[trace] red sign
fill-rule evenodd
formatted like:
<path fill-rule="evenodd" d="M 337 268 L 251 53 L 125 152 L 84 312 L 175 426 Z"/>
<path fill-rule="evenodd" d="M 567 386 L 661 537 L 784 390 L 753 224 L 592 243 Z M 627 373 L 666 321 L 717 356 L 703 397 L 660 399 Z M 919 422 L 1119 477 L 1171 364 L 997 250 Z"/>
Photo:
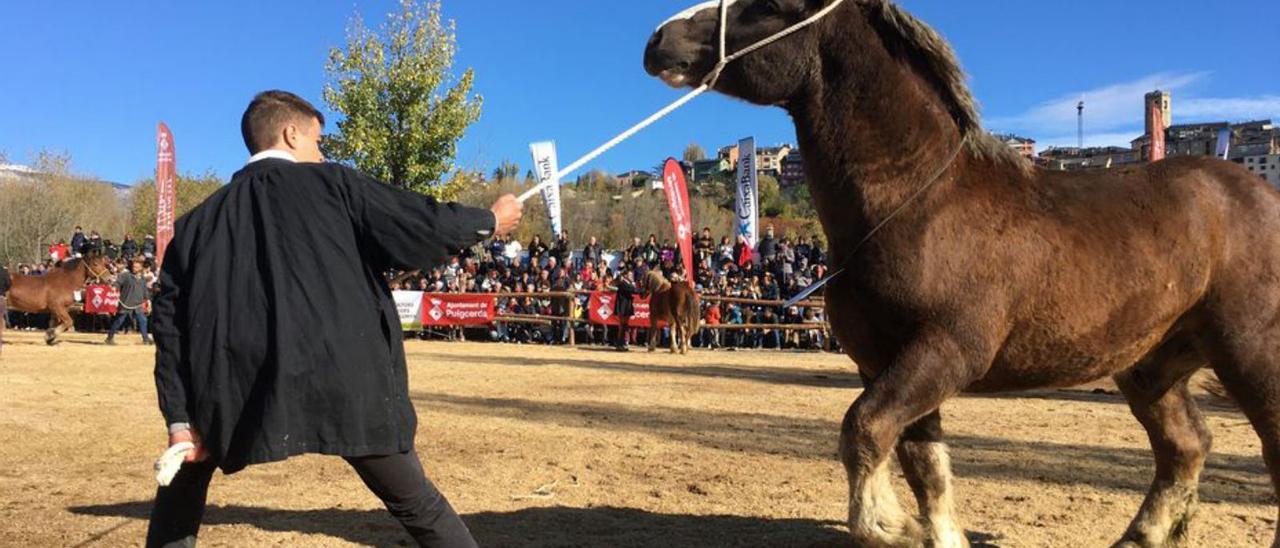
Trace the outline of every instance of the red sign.
<path fill-rule="evenodd" d="M 619 325 L 619 321 L 615 313 L 615 300 L 617 296 L 615 292 L 596 291 L 590 294 L 588 305 L 589 319 L 592 323 L 607 325 Z M 629 322 L 629 327 L 642 327 L 648 325 L 650 313 L 649 297 L 637 296 L 633 299 L 634 307 L 634 313 Z M 659 322 L 659 326 L 665 326 L 666 322 Z"/>
<path fill-rule="evenodd" d="M 494 297 L 485 295 L 467 294 L 442 294 L 426 293 L 423 297 L 421 312 L 423 326 L 437 326 L 483 325 L 492 323 L 496 317 Z"/>
<path fill-rule="evenodd" d="M 1150 101 L 1149 107 L 1151 111 L 1148 116 L 1149 121 L 1147 130 L 1151 138 L 1149 161 L 1154 162 L 1162 160 L 1166 157 L 1166 145 L 1163 107 L 1160 100 Z"/>
<path fill-rule="evenodd" d="M 113 315 L 117 312 L 119 299 L 119 293 L 117 288 L 107 285 L 91 285 L 86 287 L 84 295 L 83 311 L 87 314 L 98 314 Z"/>
<path fill-rule="evenodd" d="M 157 162 L 155 178 L 157 197 L 156 228 L 156 264 L 158 268 L 161 264 L 167 247 L 173 236 L 176 211 L 176 151 L 172 134 L 164 123 L 160 122 L 157 127 Z"/>
<path fill-rule="evenodd" d="M 673 158 L 668 158 L 664 167 L 664 190 L 668 199 L 670 214 L 686 275 L 690 288 L 694 283 L 693 278 L 694 268 L 692 260 L 693 255 L 692 244 L 692 222 L 686 182 L 683 168 L 679 162 Z"/>

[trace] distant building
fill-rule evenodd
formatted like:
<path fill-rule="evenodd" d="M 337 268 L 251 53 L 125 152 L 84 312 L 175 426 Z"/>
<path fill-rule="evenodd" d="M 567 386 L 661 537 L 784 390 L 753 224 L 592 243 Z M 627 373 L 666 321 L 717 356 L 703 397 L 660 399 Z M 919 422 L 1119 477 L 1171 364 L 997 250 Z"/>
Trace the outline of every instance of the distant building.
<path fill-rule="evenodd" d="M 717 158 L 723 161 L 727 161 L 731 169 L 736 169 L 740 155 L 739 147 L 736 144 L 720 148 L 717 153 Z"/>
<path fill-rule="evenodd" d="M 695 162 L 692 164 L 691 181 L 701 181 L 712 178 L 722 173 L 731 172 L 733 167 L 727 159 L 720 158 L 708 159 Z"/>
<path fill-rule="evenodd" d="M 616 176 L 619 185 L 623 187 L 638 187 L 642 186 L 649 181 L 656 178 L 653 174 L 647 171 L 637 170 L 631 170 Z"/>
<path fill-rule="evenodd" d="M 1214 156 L 1219 149 L 1218 141 L 1223 131 L 1229 128 L 1230 143 L 1229 158 L 1233 159 L 1251 156 L 1261 156 L 1280 153 L 1280 133 L 1270 119 L 1236 124 L 1224 122 L 1184 124 L 1171 126 L 1166 129 L 1166 148 L 1168 156 Z M 1144 135 L 1132 141 L 1133 148 L 1142 152 L 1142 161 L 1149 160 L 1150 135 Z"/>
<path fill-rule="evenodd" d="M 791 145 L 786 144 L 776 147 L 763 147 L 757 148 L 757 171 L 762 174 L 767 174 L 779 179 L 781 178 L 783 160 L 791 153 L 792 149 Z"/>
<path fill-rule="evenodd" d="M 1072 171 L 1090 169 L 1107 169 L 1127 165 L 1135 164 L 1140 162 L 1139 153 L 1135 150 L 1121 147 L 1110 146 L 1106 147 L 1087 147 L 1083 149 L 1076 147 L 1051 147 L 1039 154 L 1038 163 L 1047 169 L 1053 170 Z"/>
<path fill-rule="evenodd" d="M 1172 105 L 1171 94 L 1168 92 L 1157 90 L 1144 95 L 1144 114 L 1146 122 L 1145 128 L 1155 127 L 1151 119 L 1153 111 L 1153 106 L 1158 106 L 1163 115 L 1160 127 L 1169 128 L 1172 126 Z"/>
<path fill-rule="evenodd" d="M 1035 147 L 1036 141 L 1032 139 L 1011 134 L 995 134 L 994 136 L 1003 142 L 1020 155 L 1029 159 L 1034 159 L 1036 155 Z"/>
<path fill-rule="evenodd" d="M 1280 128 L 1275 127 L 1271 120 L 1261 120 L 1232 125 L 1232 140 L 1230 154 L 1231 158 L 1280 154 Z"/>
<path fill-rule="evenodd" d="M 1233 159 L 1233 161 L 1242 165 L 1251 172 L 1257 175 L 1278 189 L 1280 189 L 1280 154 L 1267 154 L 1269 155 L 1247 156 Z"/>
<path fill-rule="evenodd" d="M 782 161 L 780 184 L 783 187 L 789 187 L 798 186 L 806 183 L 802 153 L 798 150 L 792 150 Z"/>

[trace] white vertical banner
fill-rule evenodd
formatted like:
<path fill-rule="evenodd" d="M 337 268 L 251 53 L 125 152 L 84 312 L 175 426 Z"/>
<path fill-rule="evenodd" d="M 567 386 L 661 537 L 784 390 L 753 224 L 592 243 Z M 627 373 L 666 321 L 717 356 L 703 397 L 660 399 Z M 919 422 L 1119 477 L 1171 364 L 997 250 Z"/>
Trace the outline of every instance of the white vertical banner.
<path fill-rule="evenodd" d="M 424 293 L 420 291 L 402 291 L 398 290 L 393 292 L 393 298 L 396 304 L 399 317 L 404 329 L 420 329 L 422 326 L 421 309 L 423 301 Z"/>
<path fill-rule="evenodd" d="M 1232 132 L 1229 125 L 1220 130 L 1217 139 L 1216 156 L 1225 160 L 1229 159 L 1230 153 Z"/>
<path fill-rule="evenodd" d="M 558 178 L 559 166 L 554 142 L 544 141 L 529 144 L 535 166 L 534 170 L 539 185 L 552 181 L 542 188 L 541 194 L 548 209 L 548 215 L 551 225 L 553 238 L 559 236 L 562 232 L 560 184 Z"/>
<path fill-rule="evenodd" d="M 758 191 L 756 151 L 754 138 L 745 138 L 738 142 L 739 156 L 737 171 L 736 207 L 737 227 L 737 235 L 745 237 L 748 245 L 754 250 L 758 242 Z"/>

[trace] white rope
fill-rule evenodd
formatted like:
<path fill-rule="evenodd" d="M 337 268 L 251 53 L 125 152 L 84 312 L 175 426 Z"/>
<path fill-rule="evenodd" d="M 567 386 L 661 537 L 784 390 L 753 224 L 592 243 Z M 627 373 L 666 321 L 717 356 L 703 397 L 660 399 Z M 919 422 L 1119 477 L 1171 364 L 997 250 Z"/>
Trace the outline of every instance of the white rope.
<path fill-rule="evenodd" d="M 844 0 L 835 0 L 827 6 L 808 18 L 730 55 L 726 55 L 727 49 L 726 42 L 729 0 L 719 0 L 718 50 L 719 61 L 704 79 L 702 84 L 677 100 L 578 159 L 557 172 L 555 177 L 530 189 L 519 196 L 518 201 L 523 203 L 545 188 L 562 180 L 590 161 L 689 102 L 696 97 L 714 87 L 725 67 L 730 63 L 742 57 L 769 45 L 819 21 L 844 2 Z"/>
<path fill-rule="evenodd" d="M 709 89 L 705 84 L 695 89 L 609 141 L 598 147 L 559 171 L 555 177 L 544 183 L 540 184 L 520 195 L 517 199 L 523 203 L 544 188 L 563 179 L 584 165 L 633 135 L 682 106 Z"/>

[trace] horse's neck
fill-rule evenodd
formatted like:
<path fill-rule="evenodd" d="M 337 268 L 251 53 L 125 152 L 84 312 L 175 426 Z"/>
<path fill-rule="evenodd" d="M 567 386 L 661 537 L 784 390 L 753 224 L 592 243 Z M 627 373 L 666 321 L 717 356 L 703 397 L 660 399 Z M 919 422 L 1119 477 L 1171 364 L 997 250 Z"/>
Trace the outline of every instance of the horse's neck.
<path fill-rule="evenodd" d="M 76 286 L 83 286 L 88 278 L 87 266 L 84 262 L 80 262 L 71 267 L 66 267 L 54 269 L 48 274 L 55 276 L 55 279 L 62 279 L 67 280 L 69 284 Z"/>
<path fill-rule="evenodd" d="M 936 91 L 908 66 L 895 59 L 877 39 L 864 36 L 868 44 L 848 44 L 845 50 L 837 48 L 823 56 L 824 75 L 837 75 L 845 81 L 833 80 L 833 76 L 813 87 L 803 99 L 791 103 L 789 109 L 795 123 L 809 185 L 819 216 L 834 245 L 851 245 L 909 201 L 918 190 L 943 169 L 962 141 L 961 132 Z"/>

